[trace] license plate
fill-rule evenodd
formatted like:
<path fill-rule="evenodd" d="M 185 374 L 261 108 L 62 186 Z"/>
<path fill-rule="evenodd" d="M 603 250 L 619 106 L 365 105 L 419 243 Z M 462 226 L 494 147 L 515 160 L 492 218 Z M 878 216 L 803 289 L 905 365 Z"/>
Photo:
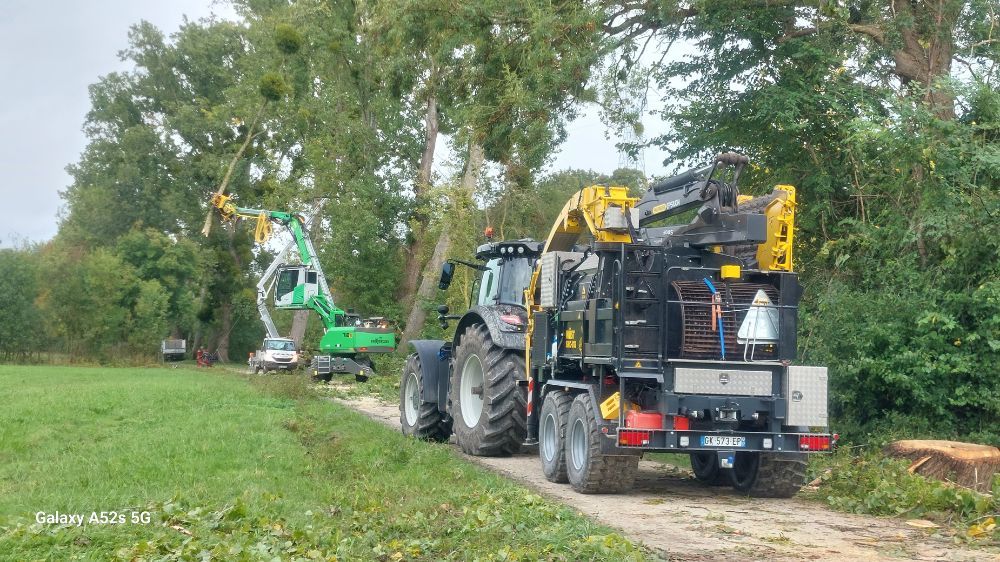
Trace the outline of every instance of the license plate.
<path fill-rule="evenodd" d="M 746 438 L 737 436 L 703 436 L 700 438 L 701 446 L 708 447 L 723 447 L 742 448 L 746 447 Z"/>

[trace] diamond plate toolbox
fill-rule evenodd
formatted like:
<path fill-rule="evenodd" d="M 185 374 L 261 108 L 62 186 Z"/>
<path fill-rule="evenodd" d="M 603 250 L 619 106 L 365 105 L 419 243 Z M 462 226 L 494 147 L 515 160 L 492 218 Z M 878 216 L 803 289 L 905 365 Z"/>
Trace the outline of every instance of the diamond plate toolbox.
<path fill-rule="evenodd" d="M 827 367 L 805 366 L 789 366 L 786 371 L 784 385 L 787 401 L 787 413 L 786 424 L 794 426 L 828 426 L 828 376 Z"/>
<path fill-rule="evenodd" d="M 719 395 L 766 396 L 772 395 L 772 384 L 773 376 L 771 371 L 756 371 L 731 369 L 727 370 L 695 368 L 679 368 L 675 368 L 674 391 L 680 393 Z"/>

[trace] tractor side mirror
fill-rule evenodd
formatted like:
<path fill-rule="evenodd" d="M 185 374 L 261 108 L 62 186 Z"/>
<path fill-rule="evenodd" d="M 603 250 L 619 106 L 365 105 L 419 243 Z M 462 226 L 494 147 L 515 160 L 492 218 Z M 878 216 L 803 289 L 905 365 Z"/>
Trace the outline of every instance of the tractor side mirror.
<path fill-rule="evenodd" d="M 439 290 L 446 290 L 450 285 L 454 273 L 455 265 L 450 262 L 443 263 L 439 283 Z"/>
<path fill-rule="evenodd" d="M 443 316 L 447 315 L 450 310 L 448 305 L 444 304 L 441 305 L 437 307 L 438 314 L 442 316 Z"/>

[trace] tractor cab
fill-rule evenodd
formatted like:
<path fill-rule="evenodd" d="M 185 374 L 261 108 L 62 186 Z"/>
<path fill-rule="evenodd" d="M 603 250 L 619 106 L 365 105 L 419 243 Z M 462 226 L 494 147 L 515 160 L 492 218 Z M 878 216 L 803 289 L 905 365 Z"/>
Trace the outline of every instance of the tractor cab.
<path fill-rule="evenodd" d="M 540 253 L 541 245 L 536 241 L 527 239 L 513 241 L 491 242 L 477 247 L 476 258 L 486 263 L 479 268 L 482 274 L 473 287 L 473 302 L 480 306 L 488 306 L 502 304 L 524 305 L 524 290 L 528 286 L 535 263 Z"/>
<path fill-rule="evenodd" d="M 309 299 L 319 294 L 318 274 L 313 268 L 303 265 L 286 265 L 279 268 L 274 293 L 274 304 L 276 308 L 283 308 L 296 309 L 305 308 Z"/>
<path fill-rule="evenodd" d="M 453 258 L 443 265 L 438 289 L 445 290 L 449 287 L 455 268 L 455 264 L 463 264 L 482 273 L 472 284 L 470 301 L 477 306 L 492 306 L 504 303 L 524 307 L 524 291 L 530 281 L 534 265 L 541 252 L 541 243 L 530 239 L 521 239 L 512 241 L 490 242 L 477 247 L 476 259 L 483 263 L 473 263 Z"/>

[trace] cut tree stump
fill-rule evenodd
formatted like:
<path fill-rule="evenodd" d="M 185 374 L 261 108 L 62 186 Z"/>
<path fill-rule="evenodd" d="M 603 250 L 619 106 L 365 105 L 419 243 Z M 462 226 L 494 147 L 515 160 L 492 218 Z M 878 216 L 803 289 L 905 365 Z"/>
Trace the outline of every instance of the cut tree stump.
<path fill-rule="evenodd" d="M 914 461 L 909 468 L 910 472 L 934 479 L 952 482 L 982 492 L 990 492 L 994 474 L 1000 471 L 1000 449 L 985 445 L 939 440 L 904 440 L 891 443 L 884 449 L 887 455 L 910 459 Z"/>

